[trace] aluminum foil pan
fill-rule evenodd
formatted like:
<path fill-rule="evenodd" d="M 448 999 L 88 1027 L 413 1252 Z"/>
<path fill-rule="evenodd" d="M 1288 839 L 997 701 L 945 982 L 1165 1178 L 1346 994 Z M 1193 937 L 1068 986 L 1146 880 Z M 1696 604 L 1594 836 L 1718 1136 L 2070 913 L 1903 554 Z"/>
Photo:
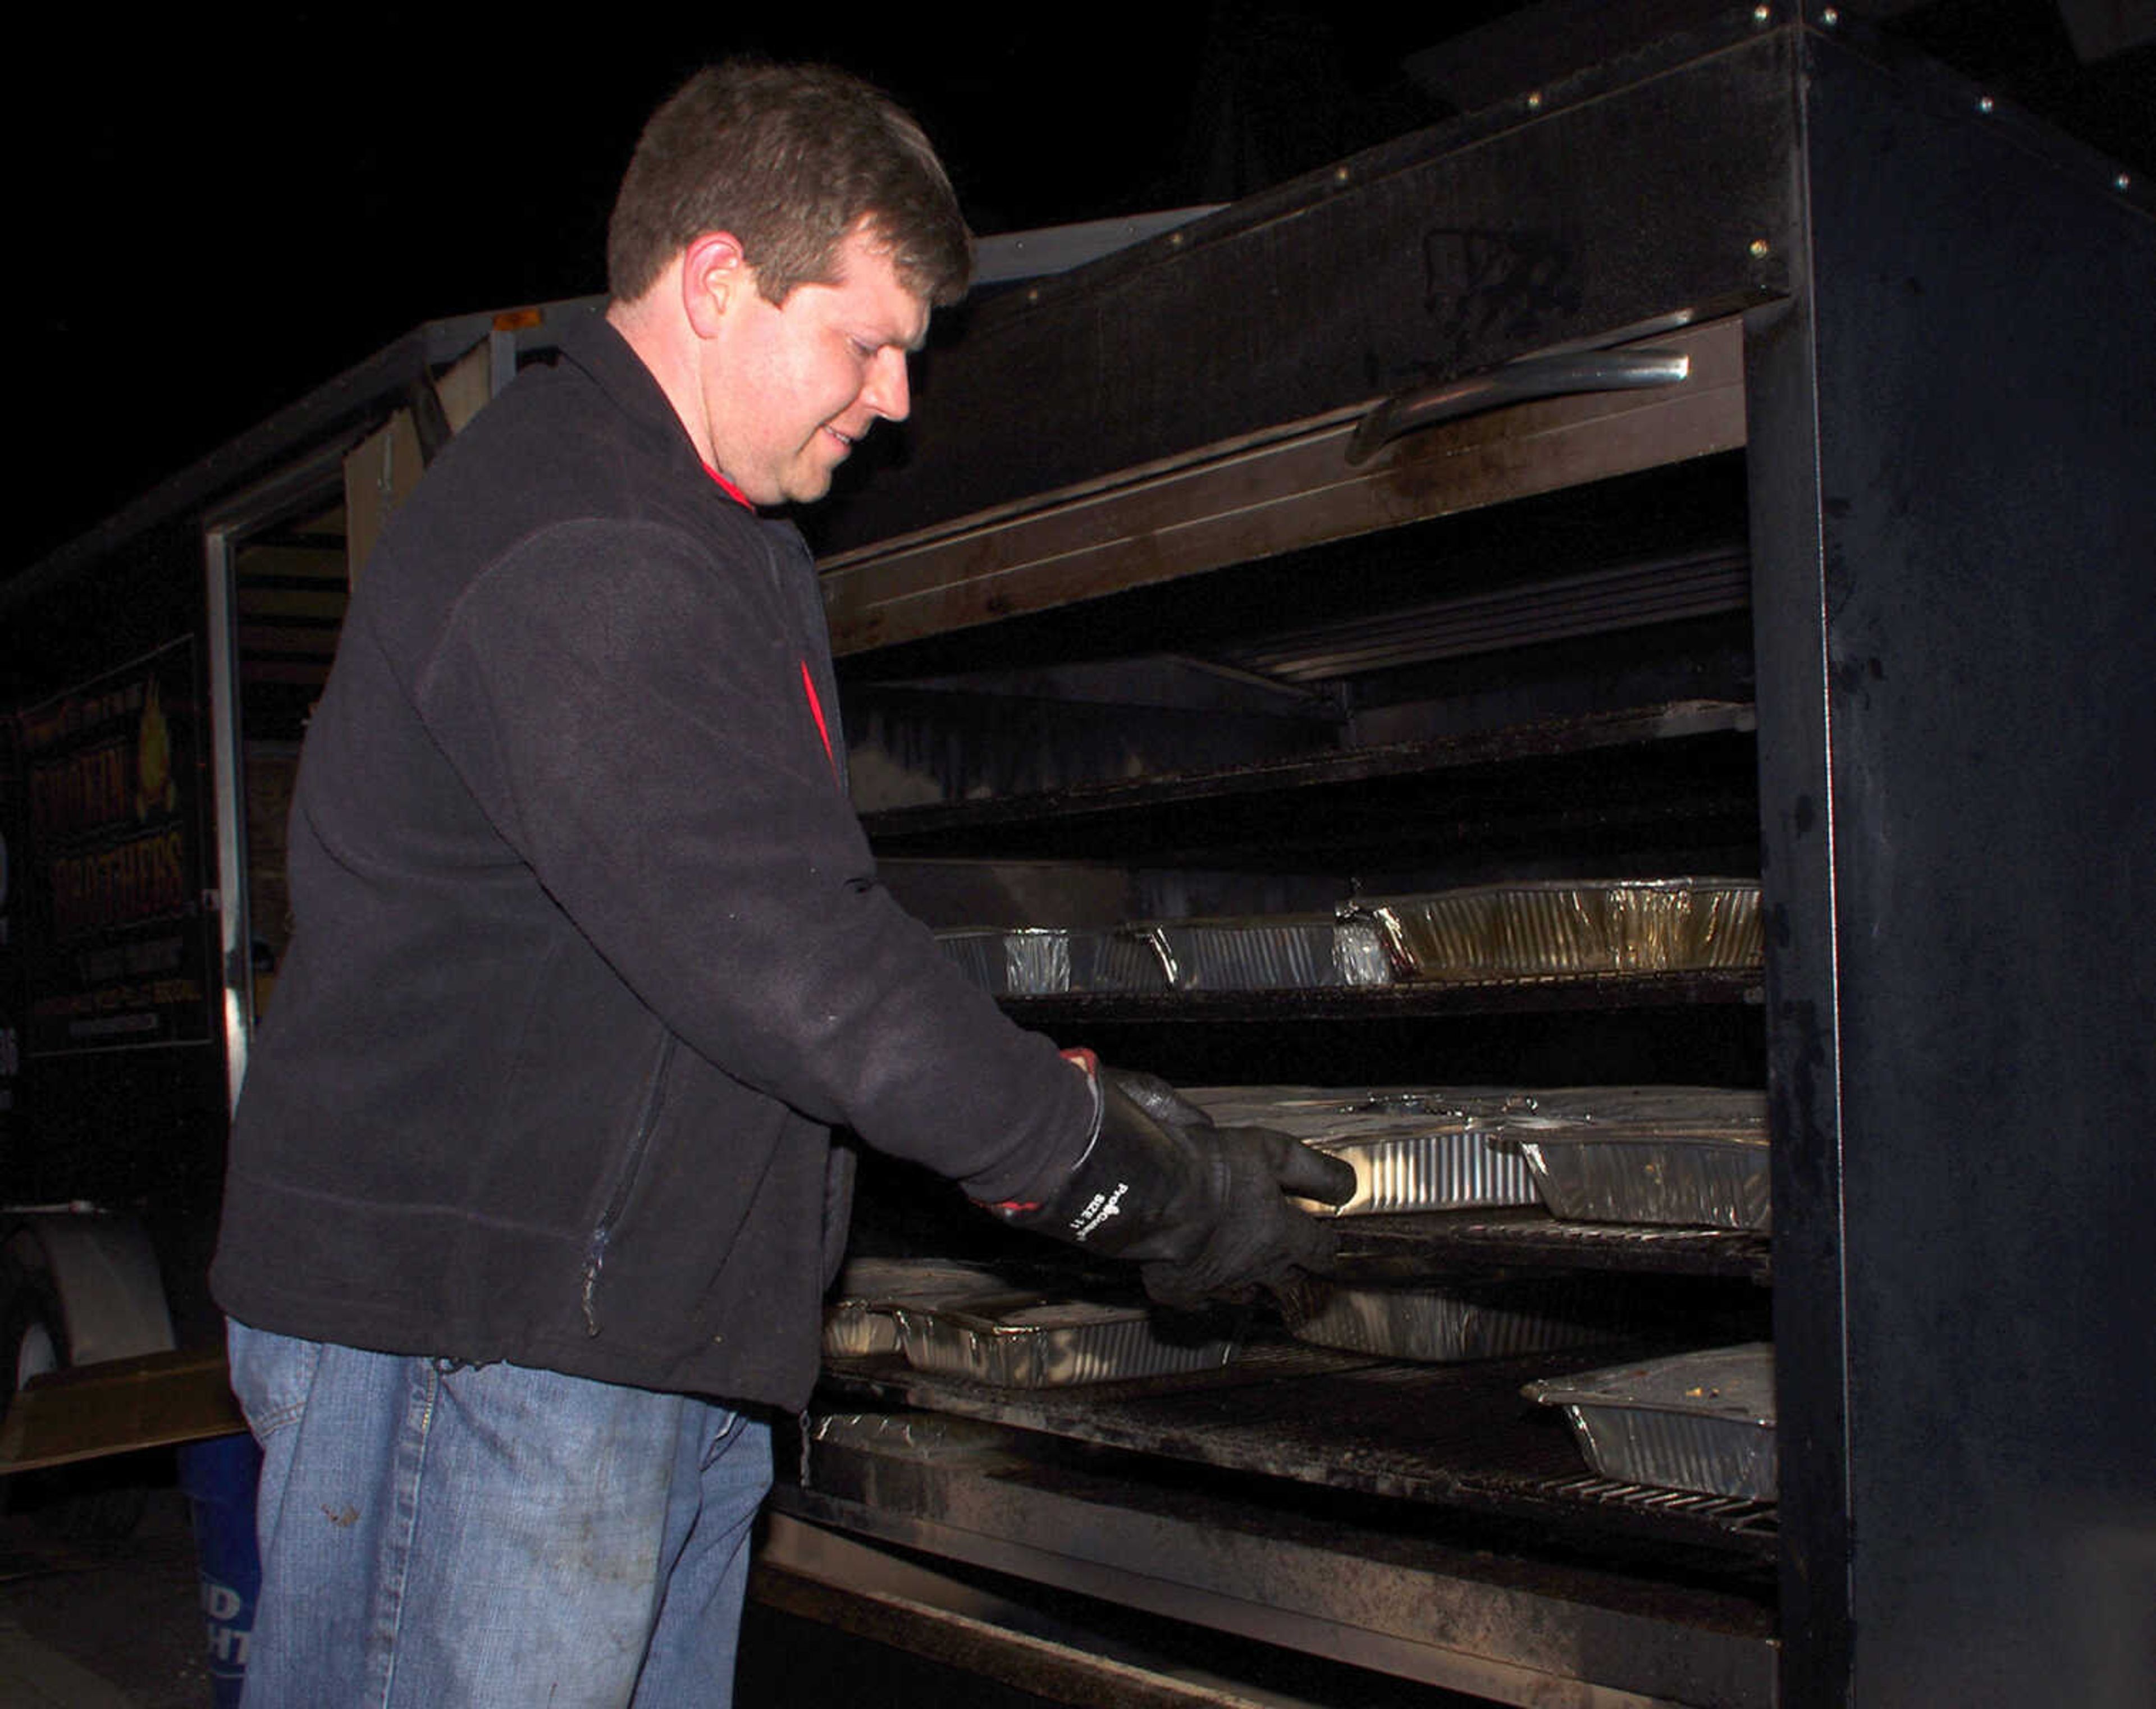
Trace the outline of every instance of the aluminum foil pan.
<path fill-rule="evenodd" d="M 1777 1499 L 1774 1388 L 1771 1344 L 1750 1343 L 1532 1383 L 1522 1390 L 1530 1399 L 1564 1409 L 1585 1460 L 1600 1475 L 1622 1481 L 1767 1502 Z"/>
<path fill-rule="evenodd" d="M 1182 1089 L 1182 1096 L 1205 1110 L 1221 1125 L 1265 1125 L 1306 1141 L 1390 1132 L 1402 1123 L 1471 1121 L 1495 1131 L 1507 1114 L 1537 1112 L 1545 1096 L 1569 1096 L 1506 1088 L 1396 1085 L 1330 1087 L 1255 1085 Z"/>
<path fill-rule="evenodd" d="M 1355 905 L 1353 912 L 1378 924 L 1402 977 L 1430 981 L 1752 967 L 1763 959 L 1758 882 L 1713 877 L 1661 880 L 1539 882 L 1493 885 L 1427 896 L 1367 900 Z"/>
<path fill-rule="evenodd" d="M 1056 995 L 1074 992 L 1167 991 L 1169 983 L 1160 957 L 1152 945 L 1127 931 L 1073 931 L 1045 928 L 973 928 L 938 932 L 936 938 L 942 951 L 973 983 L 998 996 Z"/>
<path fill-rule="evenodd" d="M 1564 1278 L 1471 1285 L 1444 1289 L 1353 1288 L 1326 1285 L 1316 1310 L 1292 1331 L 1298 1338 L 1326 1346 L 1392 1358 L 1446 1363 L 1530 1354 L 1594 1343 L 1623 1334 L 1627 1327 L 1609 1309 L 1606 1292 L 1588 1280 Z"/>
<path fill-rule="evenodd" d="M 1209 992 L 1356 988 L 1389 984 L 1394 978 L 1391 956 L 1377 922 L 1359 917 L 1341 920 L 1328 915 L 1138 922 L 1107 931 L 1078 931 L 1040 928 L 955 930 L 937 933 L 939 947 L 972 982 L 999 996 L 1055 995 L 1070 993 Z"/>
<path fill-rule="evenodd" d="M 909 1363 L 918 1369 L 1004 1388 L 1062 1387 L 1216 1368 L 1230 1362 L 1237 1349 L 1233 1339 L 1185 1339 L 1167 1336 L 1144 1306 L 1073 1301 L 1045 1301 L 1036 1295 L 975 1301 L 932 1310 L 902 1306 L 896 1313 L 903 1351 Z"/>
<path fill-rule="evenodd" d="M 979 1266 L 949 1261 L 863 1258 L 845 1264 L 825 1308 L 821 1350 L 826 1357 L 856 1358 L 894 1354 L 902 1351 L 896 1311 L 903 1304 L 928 1308 L 944 1301 L 992 1296 L 1008 1291 L 1009 1284 L 994 1272 Z"/>
<path fill-rule="evenodd" d="M 1146 943 L 1158 959 L 1170 989 L 1189 992 L 1318 989 L 1378 986 L 1392 983 L 1394 967 L 1376 921 L 1315 915 L 1146 922 L 1127 928 L 1133 940 Z"/>
<path fill-rule="evenodd" d="M 1499 1147 L 1491 1143 L 1491 1120 L 1511 1095 L 1499 1093 L 1461 1094 L 1415 1088 L 1389 1088 L 1329 1092 L 1294 1088 L 1204 1089 L 1187 1095 L 1222 1126 L 1260 1126 L 1279 1130 L 1352 1164 L 1357 1174 L 1356 1191 L 1337 1208 L 1312 1200 L 1298 1202 L 1315 1214 L 1342 1216 L 1537 1203 L 1538 1199 L 1532 1171 L 1517 1147 Z"/>
<path fill-rule="evenodd" d="M 1542 1198 L 1558 1217 L 1582 1220 L 1765 1229 L 1770 1223 L 1767 1108 L 1764 1093 L 1682 1086 L 1613 1086 L 1562 1089 L 1522 1093 L 1490 1120 L 1496 1144 L 1517 1152 L 1532 1171 Z"/>
<path fill-rule="evenodd" d="M 1565 1219 L 1767 1230 L 1771 1227 L 1768 1141 L 1763 1131 L 1750 1134 L 1671 1124 L 1614 1122 L 1596 1129 L 1552 1127 L 1543 1132 L 1532 1117 L 1510 1123 L 1506 1129 L 1553 1214 Z"/>
<path fill-rule="evenodd" d="M 976 1455 L 983 1448 L 1000 1445 L 1009 1438 L 1006 1429 L 992 1423 L 925 1412 L 906 1412 L 893 1414 L 826 1414 L 814 1419 L 810 1440 L 818 1445 L 865 1450 L 883 1457 L 926 1461 L 952 1455 Z"/>
<path fill-rule="evenodd" d="M 1532 1204 L 1537 1202 L 1537 1188 L 1523 1155 L 1492 1146 L 1490 1134 L 1471 1118 L 1423 1118 L 1390 1133 L 1318 1137 L 1306 1142 L 1351 1164 L 1356 1173 L 1356 1191 L 1339 1207 L 1310 1199 L 1297 1202 L 1315 1214 L 1341 1216 Z"/>

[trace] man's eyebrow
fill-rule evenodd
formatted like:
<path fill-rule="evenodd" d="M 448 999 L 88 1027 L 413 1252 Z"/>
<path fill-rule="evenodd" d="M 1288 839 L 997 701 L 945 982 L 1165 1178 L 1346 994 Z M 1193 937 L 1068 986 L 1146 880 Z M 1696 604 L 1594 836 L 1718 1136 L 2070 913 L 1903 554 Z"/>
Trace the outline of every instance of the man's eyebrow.
<path fill-rule="evenodd" d="M 880 325 L 863 325 L 850 336 L 865 340 L 880 347 L 898 347 L 909 354 L 919 352 L 925 346 L 931 324 L 931 317 L 924 316 L 919 331 L 909 337 L 902 329 L 886 323 Z"/>

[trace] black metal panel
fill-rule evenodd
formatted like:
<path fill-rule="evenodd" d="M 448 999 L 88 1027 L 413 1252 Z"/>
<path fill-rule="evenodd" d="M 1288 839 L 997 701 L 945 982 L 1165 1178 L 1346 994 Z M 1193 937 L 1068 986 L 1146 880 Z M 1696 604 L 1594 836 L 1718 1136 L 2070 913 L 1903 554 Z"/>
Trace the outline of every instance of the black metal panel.
<path fill-rule="evenodd" d="M 1763 1010 L 1743 998 L 1734 981 L 1699 985 L 1679 999 L 1565 1008 L 1523 991 L 1512 1008 L 1404 1008 L 1390 1014 L 1375 1003 L 1333 1015 L 1286 1013 L 1268 1019 L 1248 1009 L 1167 1025 L 1132 1018 L 1106 1003 L 1053 1023 L 1035 1020 L 1029 1006 L 1019 1017 L 1062 1040 L 1089 1045 L 1110 1062 L 1139 1064 L 1179 1085 L 1247 1083 L 1255 1076 L 1322 1085 L 1422 1084 L 1550 1085 L 1673 1083 L 1757 1088 L 1763 1080 Z M 1559 1003 L 1590 994 L 1576 989 L 1548 994 Z"/>
<path fill-rule="evenodd" d="M 1849 1640 L 1839 1034 L 1835 1009 L 1832 821 L 1829 814 L 1817 477 L 1809 296 L 1758 317 L 1751 345 L 1748 410 L 1753 462 L 1756 693 L 1763 723 L 1758 749 L 1763 899 L 1767 939 L 1767 1065 L 1772 1128 L 1779 1492 L 1785 1549 L 1780 1604 L 1787 1630 L 1803 1638 L 1784 1647 L 1782 1693 L 1789 1709 L 1845 1702 Z"/>
<path fill-rule="evenodd" d="M 829 513 L 808 519 L 825 549 L 848 548 L 984 508 L 1365 402 L 1409 384 L 1473 371 L 1572 340 L 1600 336 L 1681 310 L 1722 314 L 1780 289 L 1793 141 L 1789 31 L 1775 30 L 1710 54 L 1697 40 L 1621 67 L 1622 92 L 1579 87 L 1389 145 L 1041 288 L 975 305 L 952 343 L 938 342 L 919 364 L 915 415 L 903 431 L 903 471 L 864 478 L 884 452 L 869 449 Z"/>
<path fill-rule="evenodd" d="M 1787 1704 L 2143 1705 L 2156 1696 L 2156 1465 L 2146 1446 L 2156 1387 L 2146 1312 L 2156 1173 L 2148 1019 L 2156 1008 L 2156 821 L 2143 774 L 2156 742 L 2156 226 L 2097 175 L 1989 126 L 1973 90 L 1890 74 L 1830 43 L 1815 40 L 1805 85 L 1810 275 L 1798 311 L 1758 329 L 1752 423 L 1759 710 L 1778 1159 L 1776 1270 L 1786 1559 Z"/>
<path fill-rule="evenodd" d="M 929 1568 L 855 1539 L 839 1544 L 828 1529 L 783 1518 L 757 1541 L 744 1609 L 734 1701 L 760 1706 L 870 1702 L 883 1709 L 1220 1709 L 1226 1701 L 1310 1705 L 1352 1703 L 1358 1709 L 1488 1709 L 1489 1700 L 1392 1677 L 1248 1636 L 1214 1633 L 1149 1609 L 1124 1608 L 942 1558 Z M 814 1573 L 792 1571 L 793 1539 L 813 1534 L 818 1541 Z M 811 1504 L 782 1486 L 770 1506 L 780 1517 Z"/>

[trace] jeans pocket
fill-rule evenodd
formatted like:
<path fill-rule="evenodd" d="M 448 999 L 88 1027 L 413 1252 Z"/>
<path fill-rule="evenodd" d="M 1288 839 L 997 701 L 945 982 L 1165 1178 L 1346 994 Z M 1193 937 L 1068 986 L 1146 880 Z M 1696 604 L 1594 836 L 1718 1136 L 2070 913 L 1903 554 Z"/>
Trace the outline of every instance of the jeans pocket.
<path fill-rule="evenodd" d="M 711 1404 L 706 1419 L 706 1435 L 698 1464 L 699 1473 L 708 1471 L 719 1459 L 727 1452 L 743 1421 L 741 1413 Z"/>
<path fill-rule="evenodd" d="M 228 1355 L 231 1386 L 257 1441 L 266 1444 L 274 1434 L 297 1422 L 305 1409 L 323 1350 L 321 1343 L 254 1329 L 235 1320 L 228 1320 Z"/>

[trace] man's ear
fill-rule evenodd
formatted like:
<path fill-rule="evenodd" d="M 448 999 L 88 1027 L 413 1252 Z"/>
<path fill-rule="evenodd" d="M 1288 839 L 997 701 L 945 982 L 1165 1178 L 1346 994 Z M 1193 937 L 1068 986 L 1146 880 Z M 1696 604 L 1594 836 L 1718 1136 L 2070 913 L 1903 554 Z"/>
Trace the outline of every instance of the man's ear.
<path fill-rule="evenodd" d="M 755 270 L 747 261 L 741 243 L 729 232 L 703 233 L 684 249 L 681 284 L 685 316 L 697 336 L 707 338 L 716 336 L 732 305 L 756 293 Z"/>

